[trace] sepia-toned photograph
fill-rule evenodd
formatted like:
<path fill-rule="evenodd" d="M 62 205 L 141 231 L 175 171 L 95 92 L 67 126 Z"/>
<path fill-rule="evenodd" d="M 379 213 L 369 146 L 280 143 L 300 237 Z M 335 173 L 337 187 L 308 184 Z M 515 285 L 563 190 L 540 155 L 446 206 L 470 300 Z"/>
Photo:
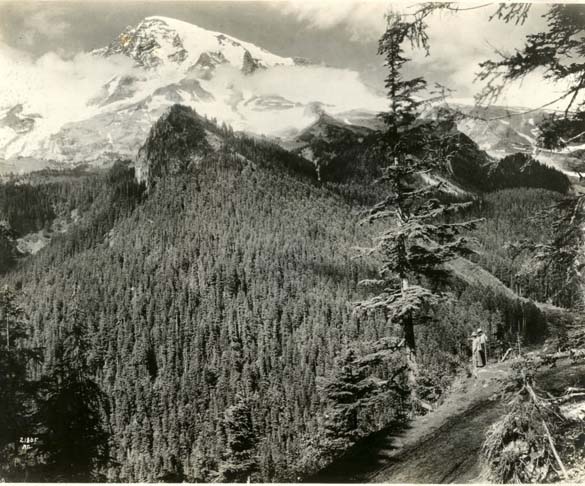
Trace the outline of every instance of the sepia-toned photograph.
<path fill-rule="evenodd" d="M 391 483 L 400 484 L 585 483 L 585 3 L 433 2 L 378 0 L 121 0 L 0 0 L 0 483 Z"/>

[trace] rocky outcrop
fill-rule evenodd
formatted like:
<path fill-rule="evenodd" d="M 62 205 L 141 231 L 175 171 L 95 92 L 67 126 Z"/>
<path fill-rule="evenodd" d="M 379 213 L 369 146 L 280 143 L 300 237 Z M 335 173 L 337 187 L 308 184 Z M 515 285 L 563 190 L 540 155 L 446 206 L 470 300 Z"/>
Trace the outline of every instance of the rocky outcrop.
<path fill-rule="evenodd" d="M 228 61 L 220 51 L 217 52 L 206 52 L 202 53 L 195 64 L 188 69 L 187 73 L 190 74 L 192 73 L 198 77 L 205 80 L 210 80 L 218 65 L 228 64 Z"/>
<path fill-rule="evenodd" d="M 8 111 L 0 120 L 0 127 L 7 127 L 13 129 L 18 134 L 24 134 L 29 132 L 34 128 L 35 122 L 35 118 L 39 118 L 41 115 L 23 115 L 23 104 L 17 104 Z"/>
<path fill-rule="evenodd" d="M 156 18 L 147 18 L 135 27 L 129 26 L 113 41 L 106 47 L 94 50 L 92 54 L 107 57 L 119 54 L 125 55 L 133 59 L 140 66 L 146 68 L 153 68 L 165 63 L 166 59 L 161 54 L 162 43 L 167 47 L 164 51 L 168 60 L 172 62 L 182 62 L 186 56 L 186 52 L 179 36 L 161 20 Z"/>
<path fill-rule="evenodd" d="M 125 75 L 121 76 L 116 76 L 102 87 L 98 95 L 88 101 L 89 106 L 95 105 L 101 107 L 113 103 L 131 98 L 137 91 L 139 83 L 137 77 L 130 75 Z"/>
<path fill-rule="evenodd" d="M 169 108 L 152 127 L 146 141 L 139 151 L 135 167 L 135 171 L 138 182 L 145 183 L 148 189 L 152 188 L 158 179 L 167 175 L 175 175 L 187 171 L 194 163 L 198 163 L 208 153 L 212 150 L 210 145 L 206 138 L 206 134 L 202 121 L 192 108 L 177 104 Z"/>
<path fill-rule="evenodd" d="M 293 58 L 294 64 L 298 66 L 306 66 L 315 65 L 315 63 L 311 60 L 307 58 L 298 56 Z"/>
<path fill-rule="evenodd" d="M 183 78 L 180 82 L 171 84 L 158 88 L 153 92 L 152 97 L 158 96 L 162 96 L 171 101 L 179 103 L 183 100 L 184 93 L 189 94 L 194 100 L 206 102 L 214 99 L 213 95 L 204 89 L 202 87 L 198 80 L 191 78 Z"/>
<path fill-rule="evenodd" d="M 247 49 L 244 53 L 243 60 L 242 71 L 244 75 L 249 75 L 255 72 L 260 69 L 264 69 L 265 67 L 260 60 L 254 58 Z"/>

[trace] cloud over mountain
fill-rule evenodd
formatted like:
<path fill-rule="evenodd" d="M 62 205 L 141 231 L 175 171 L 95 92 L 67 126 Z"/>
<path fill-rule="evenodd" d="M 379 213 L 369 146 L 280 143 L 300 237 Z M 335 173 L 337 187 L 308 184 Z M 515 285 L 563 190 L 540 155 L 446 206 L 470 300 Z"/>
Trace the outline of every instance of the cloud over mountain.
<path fill-rule="evenodd" d="M 92 52 L 67 56 L 52 52 L 35 59 L 5 45 L 0 45 L 0 63 L 9 68 L 0 80 L 0 158 L 23 156 L 48 158 L 67 162 L 72 157 L 99 157 L 131 154 L 147 128 L 166 107 L 178 102 L 191 106 L 201 113 L 232 125 L 235 129 L 270 135 L 279 135 L 304 128 L 316 119 L 315 104 L 332 113 L 355 109 L 378 111 L 384 108 L 385 100 L 365 86 L 356 71 L 318 65 L 276 55 L 262 48 L 221 33 L 206 30 L 191 24 L 163 17 L 148 17 L 134 27 L 128 27 L 107 46 Z M 128 132 L 131 119 L 134 133 Z"/>

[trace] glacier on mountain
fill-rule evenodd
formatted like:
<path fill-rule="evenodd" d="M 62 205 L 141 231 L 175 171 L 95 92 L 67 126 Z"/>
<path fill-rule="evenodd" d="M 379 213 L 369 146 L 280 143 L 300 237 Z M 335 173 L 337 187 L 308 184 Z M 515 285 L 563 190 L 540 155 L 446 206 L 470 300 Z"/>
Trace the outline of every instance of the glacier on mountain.
<path fill-rule="evenodd" d="M 134 26 L 128 27 L 107 46 L 66 60 L 51 53 L 36 61 L 24 59 L 16 53 L 0 53 L 0 59 L 10 65 L 9 76 L 0 83 L 0 161 L 11 161 L 11 167 L 18 166 L 18 158 L 34 158 L 69 164 L 84 163 L 107 164 L 118 158 L 133 156 L 152 124 L 166 108 L 177 102 L 192 107 L 199 113 L 230 124 L 234 129 L 276 137 L 297 132 L 315 121 L 317 115 L 309 108 L 317 101 L 331 114 L 357 109 L 374 114 L 385 107 L 385 99 L 364 86 L 357 72 L 314 64 L 304 59 L 279 56 L 253 44 L 219 32 L 213 32 L 179 20 L 155 16 L 146 18 Z"/>

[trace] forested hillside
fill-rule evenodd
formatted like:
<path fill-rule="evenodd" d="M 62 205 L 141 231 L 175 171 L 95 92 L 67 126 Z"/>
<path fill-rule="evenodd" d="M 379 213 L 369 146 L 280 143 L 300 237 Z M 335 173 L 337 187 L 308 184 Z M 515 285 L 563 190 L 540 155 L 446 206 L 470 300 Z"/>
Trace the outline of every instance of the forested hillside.
<path fill-rule="evenodd" d="M 538 108 L 462 107 L 448 101 L 478 91 L 470 86 L 458 95 L 439 82 L 459 77 L 440 56 L 431 69 L 420 69 L 431 52 L 430 35 L 437 14 L 458 14 L 490 5 L 466 7 L 451 2 L 419 4 L 408 11 L 389 10 L 377 46 L 383 61 L 386 101 L 365 85 L 366 57 L 359 73 L 274 54 L 251 43 L 165 16 L 147 17 L 102 49 L 65 60 L 105 73 L 95 94 L 78 93 L 80 106 L 37 112 L 11 92 L 7 95 L 0 134 L 12 168 L 25 168 L 27 164 L 67 168 L 0 178 L 0 481 L 71 482 L 280 482 L 351 479 L 522 482 L 547 482 L 579 478 L 583 461 L 585 329 L 582 324 L 585 208 L 581 173 L 568 170 L 565 157 L 582 149 L 585 65 L 572 61 L 583 54 L 583 10 L 551 5 L 522 50 L 480 63 L 478 103 L 493 104 L 508 84 L 539 70 L 568 88 L 560 97 Z M 527 4 L 501 4 L 489 19 L 522 25 L 531 10 Z M 34 61 L 42 71 L 56 61 L 51 56 Z M 565 102 L 564 116 L 544 110 Z M 53 101 L 42 88 L 34 97 Z"/>
<path fill-rule="evenodd" d="M 354 210 L 339 197 L 323 191 L 312 182 L 294 177 L 274 168 L 259 167 L 225 150 L 206 160 L 195 172 L 161 180 L 147 200 L 130 215 L 118 216 L 113 227 L 107 224 L 111 208 L 120 208 L 120 203 L 102 206 L 99 213 L 57 240 L 6 278 L 34 306 L 27 307 L 34 331 L 33 342 L 44 347 L 46 367 L 52 361 L 60 333 L 71 327 L 81 311 L 91 353 L 88 357 L 93 374 L 111 401 L 110 426 L 118 468 L 111 468 L 111 478 L 130 480 L 155 480 L 169 472 L 194 480 L 213 479 L 223 466 L 226 438 L 223 417 L 227 407 L 246 400 L 253 418 L 259 467 L 256 478 L 292 478 L 304 448 L 303 441 L 316 432 L 319 406 L 315 385 L 316 377 L 331 368 L 333 357 L 349 339 L 374 339 L 385 332 L 382 320 L 352 320 L 348 297 L 356 296 L 356 282 L 368 268 L 351 261 L 351 246 L 357 242 Z"/>
<path fill-rule="evenodd" d="M 317 470 L 356 439 L 399 420 L 404 411 L 404 396 L 395 390 L 359 409 L 355 423 L 347 429 L 326 419 L 332 413 L 332 397 L 322 379 L 338 380 L 340 358 L 351 345 L 358 357 L 381 351 L 380 340 L 397 334 L 380 313 L 367 317 L 354 314 L 352 303 L 366 295 L 357 282 L 376 275 L 372 259 L 356 259 L 355 246 L 364 246 L 379 228 L 357 226 L 364 203 L 372 198 L 370 185 L 351 181 L 323 186 L 316 179 L 311 165 L 275 146 L 236 135 L 177 108 L 181 123 L 169 123 L 179 138 L 185 123 L 194 123 L 221 143 L 188 167 L 168 173 L 159 170 L 146 195 L 127 164 L 118 163 L 108 173 L 31 186 L 8 183 L 1 190 L 18 192 L 20 199 L 3 198 L 7 220 L 30 221 L 28 230 L 38 230 L 58 214 L 78 210 L 83 217 L 34 256 L 23 258 L 1 280 L 17 291 L 30 325 L 29 345 L 42 349 L 42 362 L 31 370 L 35 379 L 51 376 L 72 331 L 81 332 L 85 343 L 84 368 L 107 398 L 104 426 L 109 435 L 111 458 L 99 467 L 108 479 L 121 481 L 190 480 L 293 480 Z M 494 339 L 494 352 L 503 353 L 520 332 L 531 342 L 546 335 L 546 322 L 538 310 L 484 289 L 455 284 L 456 301 L 436 307 L 434 325 L 417 326 L 421 369 L 420 396 L 432 404 L 442 399 L 455 373 L 467 366 L 467 334 L 482 325 Z M 488 219 L 478 230 L 478 261 L 510 286 L 515 263 L 502 252 L 502 241 L 528 239 L 543 241 L 549 236 L 530 225 L 517 225 L 561 197 L 547 191 L 530 189 L 482 195 L 467 211 Z M 383 381 L 395 372 L 383 360 L 374 360 L 364 372 Z M 154 160 L 179 142 L 164 146 L 162 119 L 147 144 L 162 144 Z M 42 465 L 32 469 L 28 477 L 41 479 L 51 477 Z M 547 293 L 532 280 L 533 294 Z"/>

